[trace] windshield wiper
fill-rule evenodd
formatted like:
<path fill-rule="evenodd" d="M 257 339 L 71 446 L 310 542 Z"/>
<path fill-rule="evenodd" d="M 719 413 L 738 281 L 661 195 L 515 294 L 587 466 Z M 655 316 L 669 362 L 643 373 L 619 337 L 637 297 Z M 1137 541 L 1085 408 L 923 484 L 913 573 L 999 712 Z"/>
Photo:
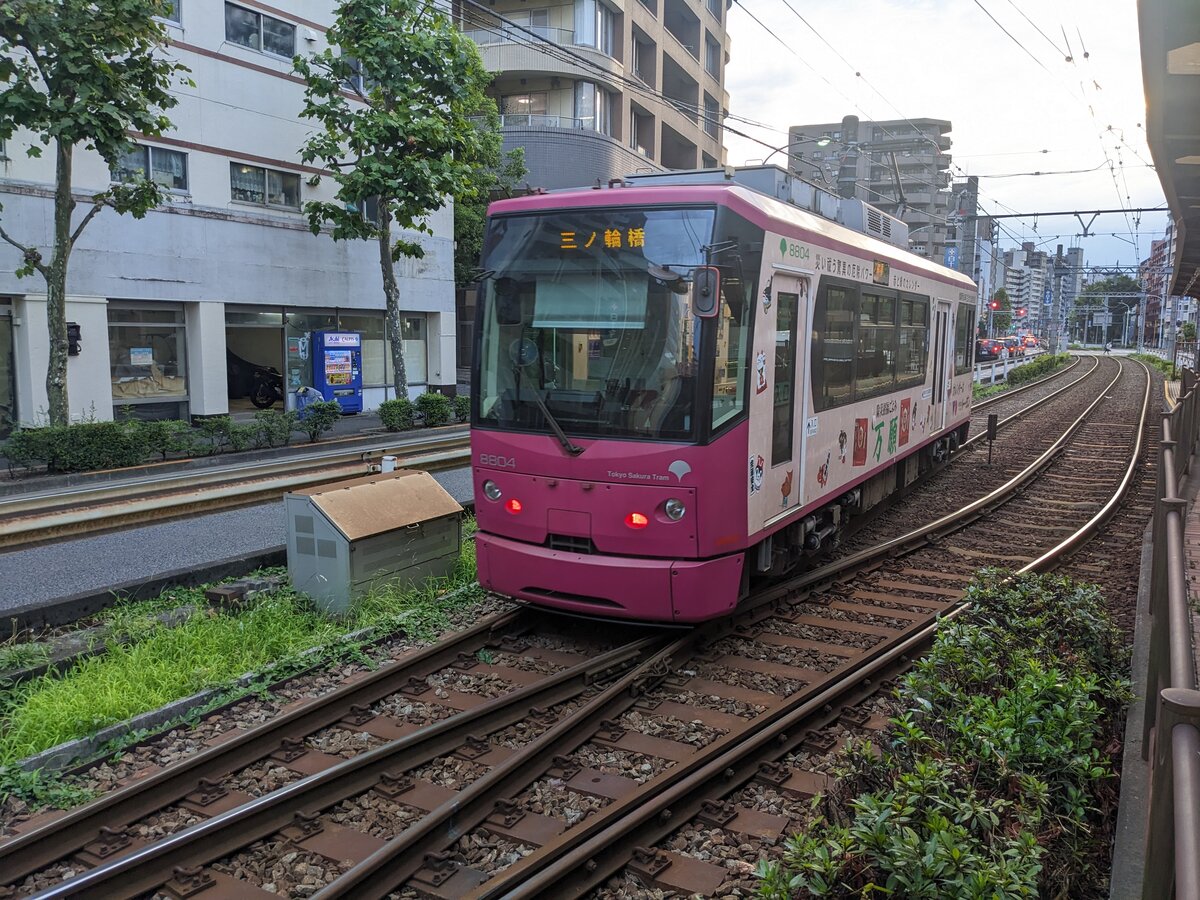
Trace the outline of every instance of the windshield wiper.
<path fill-rule="evenodd" d="M 583 453 L 585 448 L 575 445 L 566 434 L 552 414 L 538 392 L 534 390 L 533 398 L 564 449 L 570 456 L 577 456 Z"/>

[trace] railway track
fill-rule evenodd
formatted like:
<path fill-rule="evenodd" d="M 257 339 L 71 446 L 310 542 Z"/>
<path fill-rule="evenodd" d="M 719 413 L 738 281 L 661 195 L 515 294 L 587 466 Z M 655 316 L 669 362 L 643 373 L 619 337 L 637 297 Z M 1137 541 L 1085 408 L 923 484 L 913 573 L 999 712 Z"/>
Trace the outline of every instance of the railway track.
<path fill-rule="evenodd" d="M 1035 556 L 1008 559 L 1014 565 L 1045 567 L 1112 512 L 1136 460 L 1149 394 L 1149 373 L 1138 364 L 1097 362 L 1085 380 L 1094 399 L 1057 439 L 1002 486 L 925 526 L 759 593 L 736 616 L 681 633 L 616 629 L 598 644 L 585 645 L 568 623 L 569 639 L 544 637 L 547 619 L 529 610 L 512 612 L 387 667 L 263 726 L 239 732 L 178 765 L 136 778 L 124 789 L 0 843 L 0 869 L 23 894 L 44 888 L 41 897 L 241 897 L 291 893 L 322 896 L 580 896 L 619 872 L 661 889 L 717 895 L 731 870 L 659 842 L 698 825 L 753 843 L 787 831 L 788 819 L 730 798 L 753 783 L 795 800 L 822 789 L 823 775 L 797 761 L 836 754 L 840 740 L 830 727 L 869 734 L 884 726 L 883 718 L 854 711 L 932 638 L 938 617 L 954 616 L 972 570 L 997 561 L 997 518 L 1038 523 L 1026 532 Z M 247 777 L 284 772 L 283 785 L 256 799 L 244 796 Z M 1077 457 L 1095 460 L 1086 478 L 1071 472 Z M 1043 526 L 1047 503 L 1059 513 Z"/>
<path fill-rule="evenodd" d="M 465 465 L 469 459 L 469 437 L 466 428 L 455 428 L 436 434 L 384 439 L 371 443 L 356 442 L 350 447 L 320 447 L 301 454 L 250 463 L 242 462 L 181 469 L 146 466 L 137 477 L 108 480 L 89 479 L 86 483 L 64 489 L 31 491 L 0 497 L 0 550 L 180 517 L 258 504 L 277 499 L 290 490 L 376 472 L 383 455 L 396 455 L 398 466 L 432 471 Z"/>

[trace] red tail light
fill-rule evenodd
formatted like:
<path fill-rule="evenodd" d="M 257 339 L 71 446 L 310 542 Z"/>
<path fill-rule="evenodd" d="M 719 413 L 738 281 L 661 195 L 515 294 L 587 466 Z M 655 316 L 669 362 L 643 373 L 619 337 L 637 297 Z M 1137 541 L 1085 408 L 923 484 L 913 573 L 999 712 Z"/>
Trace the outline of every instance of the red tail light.
<path fill-rule="evenodd" d="M 520 501 L 514 498 L 511 498 L 505 504 L 505 509 L 511 514 L 517 515 L 522 511 L 523 507 Z"/>
<path fill-rule="evenodd" d="M 641 529 L 646 527 L 649 521 L 647 516 L 639 512 L 631 512 L 625 519 L 625 524 L 632 529 Z"/>

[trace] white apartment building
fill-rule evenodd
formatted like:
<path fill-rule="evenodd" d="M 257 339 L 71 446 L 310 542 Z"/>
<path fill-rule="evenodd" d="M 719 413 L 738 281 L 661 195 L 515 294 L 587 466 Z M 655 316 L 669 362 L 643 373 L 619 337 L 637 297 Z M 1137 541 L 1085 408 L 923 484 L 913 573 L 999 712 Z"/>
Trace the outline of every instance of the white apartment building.
<path fill-rule="evenodd" d="M 292 72 L 292 54 L 322 51 L 336 0 L 229 0 L 176 0 L 168 53 L 189 67 L 195 86 L 175 85 L 179 104 L 167 112 L 176 127 L 157 139 L 139 139 L 136 148 L 113 173 L 95 152 L 76 147 L 74 188 L 81 199 L 139 171 L 169 188 L 172 202 L 138 221 L 106 209 L 88 225 L 70 260 L 66 319 L 79 327 L 78 353 L 67 362 L 71 415 L 109 420 L 124 407 L 143 417 L 207 416 L 250 407 L 237 385 L 243 361 L 281 370 L 288 391 L 312 382 L 308 336 L 320 329 L 357 330 L 363 337 L 364 406 L 370 410 L 390 395 L 391 368 L 384 330 L 384 297 L 375 241 L 334 242 L 327 234 L 313 235 L 301 210 L 305 200 L 333 198 L 333 182 L 310 183 L 322 171 L 300 162 L 300 147 L 314 126 L 300 117 L 304 85 Z M 398 262 L 406 367 L 412 395 L 434 388 L 452 392 L 456 381 L 452 208 L 448 205 L 430 216 L 434 235 L 405 235 L 424 246 L 425 258 Z M 29 424 L 44 419 L 48 347 L 44 282 L 39 275 L 17 279 L 18 251 L 4 243 L 0 247 L 0 430 L 6 418 Z M 50 253 L 54 153 L 32 160 L 25 153 L 34 136 L 20 132 L 0 151 L 0 200 L 5 229 L 16 238 Z"/>
<path fill-rule="evenodd" d="M 479 44 L 486 68 L 496 75 L 488 93 L 498 101 L 505 150 L 523 147 L 530 185 L 551 189 L 586 186 L 631 174 L 723 165 L 722 123 L 730 101 L 724 85 L 731 44 L 726 30 L 727 0 L 489 0 L 484 7 L 476 0 L 454 0 L 455 13 L 465 32 Z"/>
<path fill-rule="evenodd" d="M 1020 249 L 1009 250 L 1004 252 L 1004 287 L 1008 295 L 1015 327 L 1025 328 L 1034 333 L 1045 336 L 1051 319 L 1051 307 L 1045 304 L 1046 291 L 1051 285 L 1050 256 L 1043 251 L 1037 251 L 1033 242 L 1025 242 Z M 1018 312 L 1025 309 L 1024 316 Z"/>

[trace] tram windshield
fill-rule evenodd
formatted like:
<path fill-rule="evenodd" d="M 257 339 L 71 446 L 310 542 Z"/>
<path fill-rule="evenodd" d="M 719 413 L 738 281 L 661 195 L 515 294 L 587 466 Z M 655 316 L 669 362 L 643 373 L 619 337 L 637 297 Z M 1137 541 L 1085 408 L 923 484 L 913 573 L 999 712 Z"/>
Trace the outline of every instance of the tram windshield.
<path fill-rule="evenodd" d="M 484 267 L 489 273 L 483 303 L 481 345 L 477 364 L 478 424 L 512 430 L 544 432 L 561 430 L 570 435 L 694 441 L 704 392 L 697 383 L 701 321 L 690 314 L 690 280 L 695 267 L 705 264 L 705 247 L 712 239 L 715 210 L 693 208 L 656 210 L 620 209 L 559 211 L 544 215 L 503 217 L 492 220 L 485 244 Z"/>

